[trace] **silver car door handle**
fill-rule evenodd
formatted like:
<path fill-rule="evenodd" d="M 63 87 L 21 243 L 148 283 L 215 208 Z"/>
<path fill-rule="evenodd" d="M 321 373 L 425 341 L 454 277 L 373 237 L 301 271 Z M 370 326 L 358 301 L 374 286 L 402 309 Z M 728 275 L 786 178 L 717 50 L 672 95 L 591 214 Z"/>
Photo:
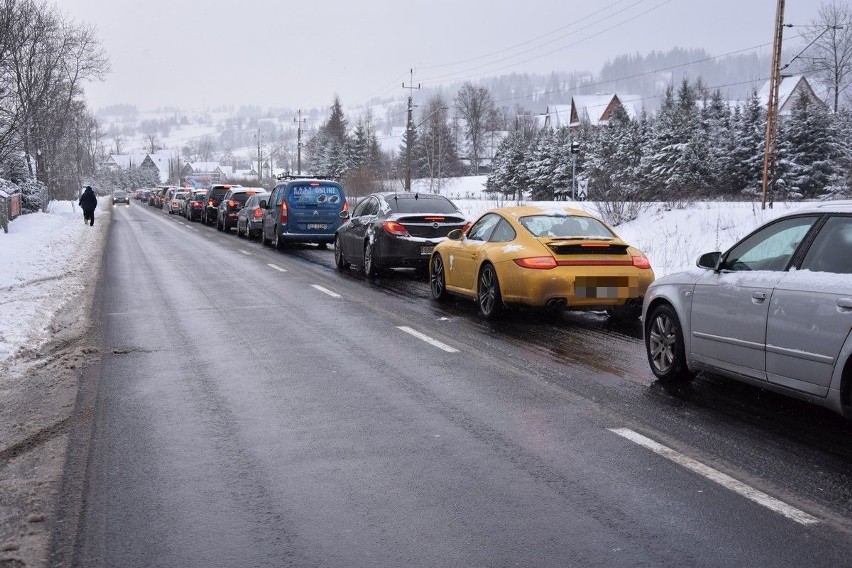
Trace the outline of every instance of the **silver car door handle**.
<path fill-rule="evenodd" d="M 766 298 L 766 293 L 764 292 L 753 292 L 752 295 L 752 299 L 757 301 L 760 302 L 764 301 Z"/>
<path fill-rule="evenodd" d="M 852 298 L 840 298 L 836 301 L 836 305 L 839 311 L 843 313 L 848 312 L 852 312 Z"/>

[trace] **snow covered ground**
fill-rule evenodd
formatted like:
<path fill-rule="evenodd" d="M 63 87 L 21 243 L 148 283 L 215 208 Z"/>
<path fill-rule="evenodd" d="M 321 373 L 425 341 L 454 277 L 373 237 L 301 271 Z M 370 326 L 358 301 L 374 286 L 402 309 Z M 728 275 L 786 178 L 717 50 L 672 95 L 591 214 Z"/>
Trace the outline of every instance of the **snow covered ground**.
<path fill-rule="evenodd" d="M 77 301 L 87 279 L 94 279 L 96 275 L 87 273 L 80 268 L 80 258 L 101 254 L 109 217 L 109 198 L 102 198 L 94 227 L 84 226 L 80 209 L 70 202 L 52 202 L 48 212 L 23 216 L 10 223 L 8 235 L 0 233 L 0 363 L 23 351 L 34 351 L 50 339 L 52 317 L 68 302 Z M 803 205 L 776 203 L 773 209 L 762 210 L 759 203 L 696 202 L 679 209 L 668 209 L 662 204 L 648 204 L 636 219 L 615 228 L 622 238 L 646 252 L 658 277 L 693 265 L 700 253 L 725 249 L 763 222 Z M 444 180 L 440 192 L 449 197 L 472 219 L 489 209 L 514 203 L 491 197 L 483 192 L 484 176 Z M 429 180 L 415 180 L 413 190 L 430 191 Z M 597 215 L 594 203 L 582 202 L 574 205 Z"/>
<path fill-rule="evenodd" d="M 8 235 L 0 232 L 0 363 L 24 350 L 36 351 L 50 337 L 52 317 L 68 302 L 77 301 L 86 281 L 95 279 L 98 275 L 86 273 L 81 267 L 81 259 L 100 254 L 109 221 L 110 198 L 101 197 L 94 226 L 84 225 L 80 207 L 69 201 L 55 201 L 50 203 L 47 213 L 38 213 L 21 216 L 10 223 Z"/>

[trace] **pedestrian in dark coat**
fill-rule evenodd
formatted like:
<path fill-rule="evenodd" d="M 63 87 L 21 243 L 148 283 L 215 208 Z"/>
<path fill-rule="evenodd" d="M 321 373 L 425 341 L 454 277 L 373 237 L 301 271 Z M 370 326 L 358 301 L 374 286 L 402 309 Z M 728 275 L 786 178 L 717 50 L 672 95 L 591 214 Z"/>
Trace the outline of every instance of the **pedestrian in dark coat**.
<path fill-rule="evenodd" d="M 93 226 L 94 222 L 94 213 L 97 206 L 97 198 L 91 186 L 87 186 L 84 191 L 79 200 L 79 204 L 83 211 L 84 223 L 89 222 L 90 226 Z"/>

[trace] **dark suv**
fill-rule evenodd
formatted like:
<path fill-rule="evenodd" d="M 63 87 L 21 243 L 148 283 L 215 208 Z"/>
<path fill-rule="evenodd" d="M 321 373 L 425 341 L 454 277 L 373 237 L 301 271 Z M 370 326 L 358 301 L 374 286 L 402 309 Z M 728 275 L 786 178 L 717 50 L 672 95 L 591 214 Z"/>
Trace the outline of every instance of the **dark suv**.
<path fill-rule="evenodd" d="M 282 176 L 264 206 L 261 237 L 263 244 L 273 244 L 280 251 L 286 242 L 318 243 L 322 248 L 333 242 L 337 228 L 343 223 L 340 213 L 349 209 L 341 184 L 329 179 Z"/>
<path fill-rule="evenodd" d="M 226 185 L 218 184 L 211 187 L 207 194 L 202 213 L 202 222 L 209 225 L 216 223 L 218 216 L 218 208 L 220 203 L 227 192 L 232 188 L 241 187 L 238 185 Z"/>
<path fill-rule="evenodd" d="M 216 226 L 218 230 L 227 232 L 237 226 L 237 219 L 239 211 L 242 209 L 249 197 L 257 193 L 262 193 L 266 191 L 262 188 L 242 187 L 231 187 L 221 200 L 218 207 Z"/>

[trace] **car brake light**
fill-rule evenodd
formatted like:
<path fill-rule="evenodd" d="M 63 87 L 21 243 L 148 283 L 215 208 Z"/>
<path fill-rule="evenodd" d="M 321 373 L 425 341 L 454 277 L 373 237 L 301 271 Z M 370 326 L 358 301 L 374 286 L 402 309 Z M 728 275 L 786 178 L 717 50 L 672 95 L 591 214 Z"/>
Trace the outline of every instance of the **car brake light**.
<path fill-rule="evenodd" d="M 256 208 L 255 210 L 254 208 L 253 217 L 256 218 L 262 218 L 263 216 L 263 212 L 260 208 Z"/>
<path fill-rule="evenodd" d="M 281 206 L 280 222 L 283 223 L 287 223 L 288 219 L 288 210 L 287 206 L 286 201 L 282 201 Z"/>
<path fill-rule="evenodd" d="M 473 224 L 472 221 L 468 221 L 461 229 L 462 232 L 465 233 L 471 228 Z"/>
<path fill-rule="evenodd" d="M 634 267 L 642 269 L 650 269 L 651 267 L 649 260 L 644 256 L 632 256 L 632 262 Z"/>
<path fill-rule="evenodd" d="M 424 220 L 433 222 L 444 221 L 445 219 L 445 217 L 439 217 L 435 216 L 437 217 L 424 217 Z"/>
<path fill-rule="evenodd" d="M 407 229 L 401 224 L 397 222 L 393 221 L 385 221 L 383 224 L 383 228 L 385 232 L 391 235 L 405 237 L 409 236 Z"/>
<path fill-rule="evenodd" d="M 229 200 L 227 203 L 229 207 L 233 208 L 236 206 L 236 202 L 233 200 Z"/>
<path fill-rule="evenodd" d="M 543 256 L 539 257 L 534 257 L 515 259 L 514 262 L 519 266 L 530 269 L 551 269 L 557 266 L 556 260 L 551 256 Z"/>

